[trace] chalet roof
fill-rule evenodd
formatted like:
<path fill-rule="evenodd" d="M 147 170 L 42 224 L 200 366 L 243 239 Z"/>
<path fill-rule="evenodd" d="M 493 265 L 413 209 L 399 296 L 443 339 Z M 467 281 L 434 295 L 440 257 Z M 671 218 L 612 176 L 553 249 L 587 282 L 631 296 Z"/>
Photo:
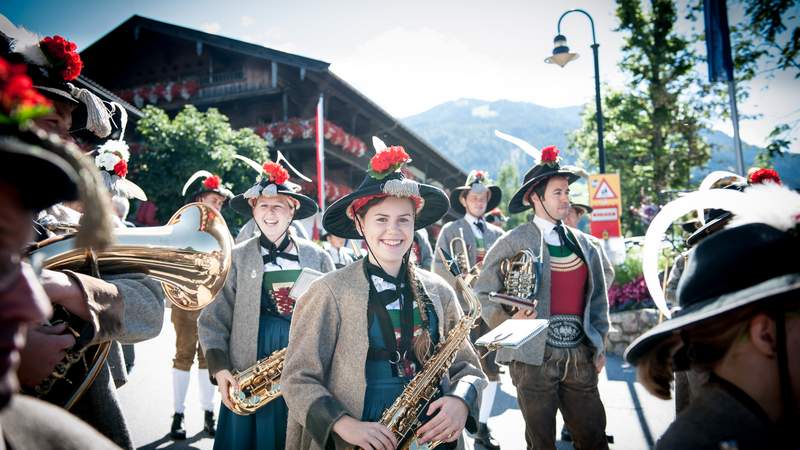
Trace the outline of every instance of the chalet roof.
<path fill-rule="evenodd" d="M 304 69 L 308 78 L 317 82 L 325 91 L 329 90 L 335 92 L 338 97 L 346 99 L 356 108 L 383 126 L 374 134 L 387 134 L 400 140 L 414 154 L 423 155 L 428 165 L 420 168 L 430 177 L 440 182 L 446 187 L 453 187 L 462 183 L 466 175 L 456 164 L 366 96 L 329 70 L 329 63 L 285 52 L 238 40 L 134 15 L 86 48 L 83 52 L 90 53 L 95 45 L 120 33 L 128 33 L 143 29 L 187 40 L 197 41 L 209 46 Z"/>
<path fill-rule="evenodd" d="M 328 69 L 329 63 L 318 60 L 276 50 L 258 45 L 181 26 L 155 20 L 137 15 L 133 16 L 87 47 L 82 52 L 89 51 L 94 45 L 116 33 L 125 32 L 133 28 L 145 29 L 175 37 L 195 41 L 199 41 L 211 46 L 277 62 L 288 65 L 305 68 L 314 71 L 324 71 Z"/>

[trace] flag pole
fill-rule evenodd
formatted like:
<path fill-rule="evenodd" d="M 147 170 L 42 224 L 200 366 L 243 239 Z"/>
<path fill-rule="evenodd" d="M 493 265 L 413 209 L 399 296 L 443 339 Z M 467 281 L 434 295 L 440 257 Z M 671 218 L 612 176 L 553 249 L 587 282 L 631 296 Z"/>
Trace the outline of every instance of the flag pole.
<path fill-rule="evenodd" d="M 324 148 L 324 98 L 322 93 L 320 93 L 316 113 L 316 158 L 317 162 L 318 202 L 321 211 L 324 212 L 326 206 L 325 203 L 325 189 Z"/>

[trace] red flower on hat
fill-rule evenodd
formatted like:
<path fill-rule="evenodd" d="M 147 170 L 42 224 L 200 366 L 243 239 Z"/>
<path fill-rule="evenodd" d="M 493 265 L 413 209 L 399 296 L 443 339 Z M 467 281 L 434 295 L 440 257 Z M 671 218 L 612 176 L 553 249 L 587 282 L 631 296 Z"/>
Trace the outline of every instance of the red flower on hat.
<path fill-rule="evenodd" d="M 119 159 L 121 160 L 115 164 L 113 169 L 115 174 L 121 178 L 124 178 L 127 174 L 128 170 L 128 166 L 127 162 L 123 159 Z"/>
<path fill-rule="evenodd" d="M 263 168 L 268 176 L 270 181 L 276 184 L 280 185 L 285 183 L 289 178 L 288 171 L 279 164 L 274 162 L 268 162 L 263 164 Z"/>
<path fill-rule="evenodd" d="M 559 149 L 555 146 L 548 146 L 543 148 L 541 152 L 541 163 L 546 164 L 550 164 L 557 163 L 559 158 Z"/>
<path fill-rule="evenodd" d="M 73 80 L 79 76 L 83 67 L 82 61 L 77 51 L 77 47 L 74 43 L 67 40 L 60 36 L 56 35 L 55 36 L 43 38 L 39 43 L 40 47 L 47 58 L 54 67 L 60 68 L 62 77 L 65 81 L 69 81 Z"/>
<path fill-rule="evenodd" d="M 0 108 L 0 122 L 7 123 L 21 123 L 47 113 L 51 110 L 52 104 L 34 88 L 31 80 L 26 73 L 26 66 L 22 64 L 11 64 L 0 57 Z"/>
<path fill-rule="evenodd" d="M 220 177 L 215 175 L 213 175 L 203 180 L 203 185 L 206 189 L 211 190 L 215 190 L 219 188 L 221 181 Z"/>
<path fill-rule="evenodd" d="M 775 170 L 767 168 L 761 168 L 751 173 L 748 177 L 748 182 L 751 184 L 762 184 L 768 182 L 779 184 L 781 184 L 781 180 L 779 175 Z"/>
<path fill-rule="evenodd" d="M 394 172 L 404 164 L 411 161 L 410 157 L 406 152 L 402 146 L 393 146 L 381 151 L 371 158 L 369 166 L 369 172 L 372 177 L 380 180 L 384 178 L 390 173 Z"/>

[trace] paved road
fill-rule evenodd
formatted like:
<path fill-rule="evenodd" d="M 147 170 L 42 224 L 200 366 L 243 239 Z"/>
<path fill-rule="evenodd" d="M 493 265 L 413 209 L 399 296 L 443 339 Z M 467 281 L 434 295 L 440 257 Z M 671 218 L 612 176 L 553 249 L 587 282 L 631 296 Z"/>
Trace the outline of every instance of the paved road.
<path fill-rule="evenodd" d="M 168 436 L 173 411 L 172 394 L 171 361 L 174 349 L 174 330 L 169 319 L 170 309 L 166 310 L 163 330 L 157 338 L 136 345 L 136 363 L 129 382 L 118 391 L 136 445 L 142 449 L 211 449 L 214 441 L 202 431 L 203 414 L 198 402 L 196 373 L 192 373 L 186 412 L 187 440 L 180 442 L 172 442 Z M 674 418 L 674 402 L 662 401 L 648 394 L 640 384 L 636 383 L 633 370 L 625 366 L 619 358 L 611 357 L 600 378 L 600 390 L 607 414 L 607 432 L 614 436 L 615 442 L 610 448 L 617 450 L 634 450 L 650 448 Z M 489 424 L 504 450 L 525 449 L 523 418 L 516 403 L 516 392 L 508 376 L 504 374 Z M 570 443 L 558 441 L 559 450 L 572 449 Z M 472 442 L 468 442 L 469 450 L 483 450 L 473 446 Z M 559 416 L 558 430 L 564 424 Z"/>

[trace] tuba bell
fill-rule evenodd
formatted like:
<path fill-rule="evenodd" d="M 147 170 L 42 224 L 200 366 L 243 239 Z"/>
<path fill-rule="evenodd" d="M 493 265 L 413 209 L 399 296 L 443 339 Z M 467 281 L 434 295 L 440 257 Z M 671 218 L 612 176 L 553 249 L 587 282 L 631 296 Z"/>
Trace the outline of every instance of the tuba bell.
<path fill-rule="evenodd" d="M 115 242 L 106 249 L 97 251 L 86 248 L 76 248 L 74 234 L 54 237 L 38 243 L 29 251 L 29 259 L 47 269 L 60 270 L 68 269 L 97 276 L 130 273 L 143 273 L 161 282 L 166 297 L 175 307 L 186 310 L 198 310 L 211 303 L 225 283 L 232 261 L 232 238 L 223 217 L 212 208 L 200 203 L 191 203 L 178 210 L 165 226 L 114 229 Z M 78 349 L 68 349 L 65 357 L 56 367 L 54 372 L 33 389 L 25 389 L 26 393 L 68 409 L 72 407 L 92 384 L 109 352 L 110 341 Z M 54 320 L 67 322 L 69 331 L 78 337 L 86 323 L 63 308 L 54 308 Z"/>
<path fill-rule="evenodd" d="M 32 260 L 40 259 L 42 267 L 55 270 L 67 269 L 86 272 L 87 266 L 97 265 L 97 269 L 104 275 L 127 273 L 143 273 L 161 282 L 167 299 L 177 307 L 186 310 L 199 310 L 209 304 L 224 284 L 231 265 L 231 250 L 234 243 L 223 217 L 211 207 L 200 203 L 191 203 L 180 208 L 165 225 L 160 227 L 122 228 L 114 230 L 115 243 L 103 251 L 75 247 L 74 235 L 58 236 L 38 243 L 29 255 Z"/>

